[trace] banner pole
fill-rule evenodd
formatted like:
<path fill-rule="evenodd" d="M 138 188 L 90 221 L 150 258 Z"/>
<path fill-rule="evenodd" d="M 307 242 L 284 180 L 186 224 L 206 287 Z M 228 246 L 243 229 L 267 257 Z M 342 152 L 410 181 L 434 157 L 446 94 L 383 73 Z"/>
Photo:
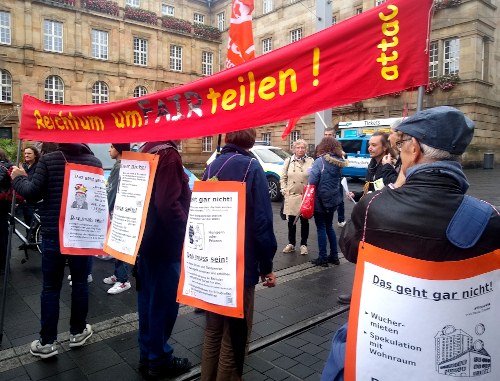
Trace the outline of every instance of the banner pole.
<path fill-rule="evenodd" d="M 217 151 L 215 152 L 217 152 L 216 156 L 219 156 L 220 155 L 221 147 L 221 142 L 222 134 L 219 134 L 218 139 Z"/>
<path fill-rule="evenodd" d="M 0 318 L 0 346 L 2 345 L 3 339 L 3 332 L 5 309 L 7 288 L 9 276 L 10 268 L 10 262 L 12 247 L 12 237 L 15 225 L 15 210 L 16 192 L 14 189 L 11 206 L 11 211 L 9 221 L 9 229 L 7 249 L 5 267 L 4 282 L 3 286 L 1 311 Z M 22 145 L 22 140 L 19 138 L 16 165 L 18 165 L 20 161 L 20 153 Z"/>
<path fill-rule="evenodd" d="M 425 90 L 425 86 L 421 86 L 418 88 L 417 107 L 417 112 L 422 111 L 423 109 L 423 105 Z"/>
<path fill-rule="evenodd" d="M 319 112 L 316 112 L 317 117 L 318 116 L 322 123 L 325 129 L 328 128 L 328 127 L 325 122 L 323 118 L 322 117 Z M 324 136 L 324 131 L 323 134 Z"/>

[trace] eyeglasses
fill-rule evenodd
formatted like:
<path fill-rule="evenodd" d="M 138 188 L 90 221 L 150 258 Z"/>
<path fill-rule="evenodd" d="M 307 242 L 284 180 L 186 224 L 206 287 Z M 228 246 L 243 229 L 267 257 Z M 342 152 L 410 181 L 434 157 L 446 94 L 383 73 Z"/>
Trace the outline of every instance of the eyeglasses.
<path fill-rule="evenodd" d="M 412 137 L 409 137 L 409 138 L 401 140 L 395 142 L 395 144 L 398 150 L 401 151 L 401 147 L 404 142 L 412 140 Z"/>

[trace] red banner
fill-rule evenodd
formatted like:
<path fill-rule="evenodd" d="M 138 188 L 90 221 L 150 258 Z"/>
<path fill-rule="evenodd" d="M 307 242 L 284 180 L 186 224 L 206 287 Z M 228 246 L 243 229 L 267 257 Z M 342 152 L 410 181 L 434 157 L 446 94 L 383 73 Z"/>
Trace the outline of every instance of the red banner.
<path fill-rule="evenodd" d="M 150 141 L 192 138 L 230 132 L 282 121 L 339 106 L 421 85 L 428 84 L 428 37 L 432 0 L 389 0 L 381 5 L 294 43 L 229 69 L 191 83 L 138 98 L 98 105 L 76 106 L 49 104 L 24 94 L 20 135 L 21 139 L 62 142 L 83 142 L 94 143 Z"/>
<path fill-rule="evenodd" d="M 252 20 L 251 12 L 253 11 L 254 7 L 253 0 L 233 0 L 232 8 L 231 21 L 229 30 L 228 47 L 226 62 L 226 69 L 231 68 L 237 65 L 255 58 L 255 51 L 253 35 Z"/>

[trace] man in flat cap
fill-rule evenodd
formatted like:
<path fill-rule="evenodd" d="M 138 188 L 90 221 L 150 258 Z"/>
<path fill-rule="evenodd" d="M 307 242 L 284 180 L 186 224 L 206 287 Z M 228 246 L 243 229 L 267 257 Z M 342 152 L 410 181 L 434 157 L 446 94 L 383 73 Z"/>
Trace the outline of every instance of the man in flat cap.
<path fill-rule="evenodd" d="M 373 245 L 399 254 L 418 259 L 439 262 L 464 260 L 488 253 L 500 248 L 500 216 L 490 205 L 465 195 L 469 184 L 458 161 L 473 138 L 475 124 L 458 109 L 442 106 L 419 112 L 402 122 L 395 131 L 402 131 L 402 138 L 396 144 L 399 150 L 402 163 L 402 170 L 406 177 L 406 183 L 400 188 L 392 189 L 385 187 L 382 191 L 368 194 L 354 207 L 350 221 L 342 231 L 340 246 L 346 258 L 353 263 L 357 262 L 359 244 L 365 233 L 365 241 Z M 472 219 L 484 219 L 482 224 L 472 223 Z"/>

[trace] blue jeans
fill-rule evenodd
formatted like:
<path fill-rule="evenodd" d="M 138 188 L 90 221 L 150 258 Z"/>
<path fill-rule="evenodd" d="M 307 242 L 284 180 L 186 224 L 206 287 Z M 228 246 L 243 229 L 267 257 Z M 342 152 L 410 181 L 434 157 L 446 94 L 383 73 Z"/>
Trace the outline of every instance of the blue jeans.
<path fill-rule="evenodd" d="M 344 222 L 345 220 L 345 210 L 344 201 L 342 201 L 342 202 L 338 207 L 338 222 Z"/>
<path fill-rule="evenodd" d="M 118 282 L 123 283 L 127 282 L 129 279 L 128 270 L 129 272 L 129 264 L 125 262 L 115 259 L 115 269 L 114 274 L 117 279 Z"/>
<path fill-rule="evenodd" d="M 88 286 L 87 279 L 88 263 L 91 257 L 82 255 L 64 255 L 60 253 L 59 240 L 57 236 L 51 237 L 43 236 L 42 241 L 42 263 L 43 287 L 41 295 L 41 328 L 40 335 L 42 344 L 53 342 L 57 339 L 57 328 L 59 317 L 59 305 L 60 293 L 64 275 L 64 270 L 67 259 L 72 277 L 70 332 L 72 334 L 82 333 L 86 326 L 86 320 L 88 309 Z"/>
<path fill-rule="evenodd" d="M 314 216 L 315 222 L 317 229 L 318 243 L 319 249 L 319 258 L 326 260 L 328 259 L 327 252 L 327 237 L 330 244 L 330 257 L 334 258 L 338 258 L 337 241 L 336 233 L 333 228 L 333 218 L 336 207 L 334 208 L 329 208 L 326 213 L 320 212 L 314 212 Z"/>
<path fill-rule="evenodd" d="M 151 370 L 164 363 L 168 363 L 173 360 L 173 348 L 168 344 L 177 316 L 179 307 L 176 298 L 181 266 L 181 262 L 163 263 L 140 255 L 139 258 L 138 271 L 141 282 L 141 291 L 138 291 L 139 330 L 138 335 L 140 354 L 140 359 L 148 359 Z"/>

